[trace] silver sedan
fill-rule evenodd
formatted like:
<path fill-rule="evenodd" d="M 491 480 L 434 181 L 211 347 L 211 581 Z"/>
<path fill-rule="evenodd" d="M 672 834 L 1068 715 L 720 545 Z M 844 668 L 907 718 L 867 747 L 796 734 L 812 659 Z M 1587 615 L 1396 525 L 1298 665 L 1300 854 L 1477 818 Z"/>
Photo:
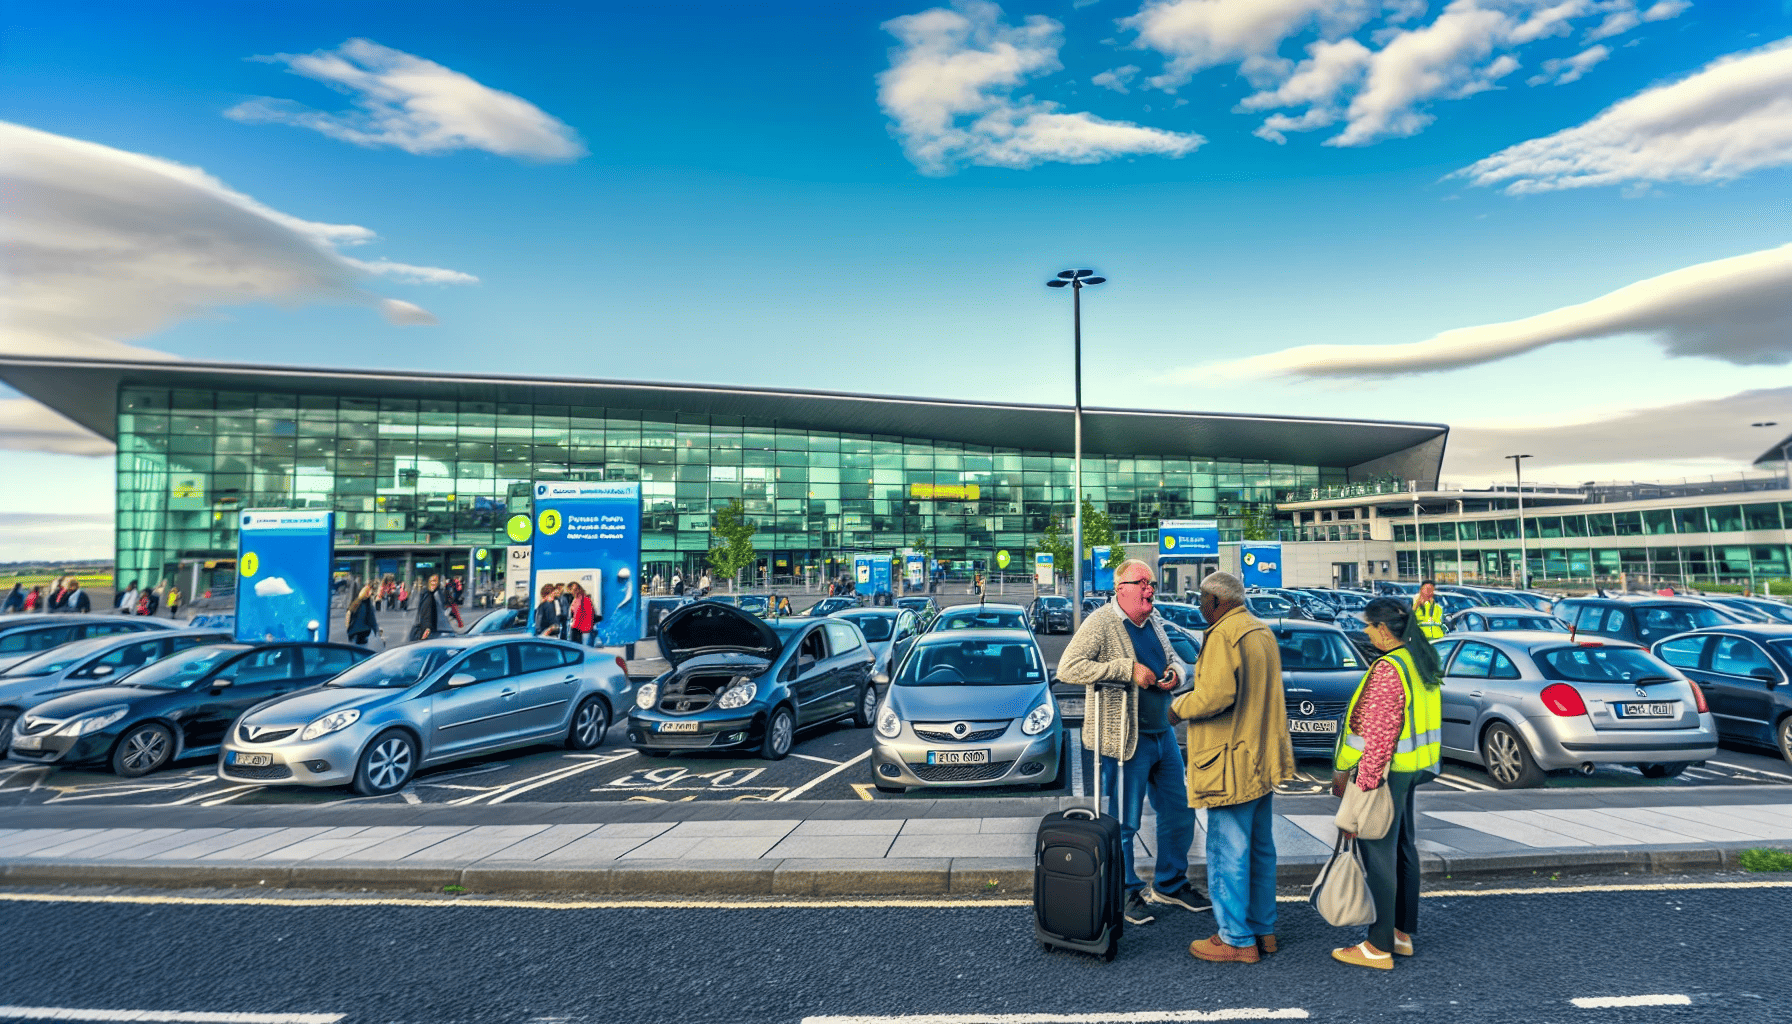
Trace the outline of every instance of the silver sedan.
<path fill-rule="evenodd" d="M 1635 644 L 1609 639 L 1575 641 L 1560 632 L 1511 632 L 1448 636 L 1434 645 L 1447 666 L 1442 696 L 1442 752 L 1445 757 L 1482 765 L 1501 789 L 1540 786 L 1549 770 L 1578 769 L 1589 772 L 1596 763 L 1629 763 L 1651 778 L 1666 778 L 1717 754 L 1718 734 L 1702 693 L 1687 677 Z"/>
<path fill-rule="evenodd" d="M 911 788 L 1025 784 L 1042 785 L 1057 781 L 1063 734 L 1043 659 L 1032 634 L 1025 630 L 967 629 L 925 633 L 910 649 L 876 714 L 871 763 L 873 784 L 887 793 Z"/>
<path fill-rule="evenodd" d="M 318 687 L 273 700 L 248 711 L 227 733 L 218 769 L 221 780 L 269 785 L 329 786 L 351 784 L 362 795 L 387 794 L 406 786 L 420 767 L 530 744 L 558 741 L 575 750 L 593 749 L 602 742 L 617 709 L 627 707 L 633 695 L 622 661 L 605 653 L 550 639 L 498 635 L 434 639 L 381 653 Z"/>

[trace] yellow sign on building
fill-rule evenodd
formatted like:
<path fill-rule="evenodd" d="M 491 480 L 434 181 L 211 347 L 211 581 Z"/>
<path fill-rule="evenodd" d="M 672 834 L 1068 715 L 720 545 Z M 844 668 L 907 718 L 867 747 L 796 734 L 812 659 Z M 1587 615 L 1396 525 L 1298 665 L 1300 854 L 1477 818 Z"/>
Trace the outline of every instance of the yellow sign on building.
<path fill-rule="evenodd" d="M 955 500 L 976 501 L 980 499 L 980 484 L 966 484 L 960 485 L 913 483 L 909 487 L 909 497 L 922 500 Z"/>

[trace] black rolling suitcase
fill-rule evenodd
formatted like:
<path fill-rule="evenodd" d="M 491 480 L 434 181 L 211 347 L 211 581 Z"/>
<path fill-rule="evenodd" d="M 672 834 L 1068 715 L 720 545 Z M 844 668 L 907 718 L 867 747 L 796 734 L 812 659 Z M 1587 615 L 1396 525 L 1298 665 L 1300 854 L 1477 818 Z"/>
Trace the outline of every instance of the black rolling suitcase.
<path fill-rule="evenodd" d="M 1094 808 L 1074 808 L 1045 815 L 1037 832 L 1034 898 L 1036 938 L 1046 950 L 1055 947 L 1098 955 L 1108 962 L 1114 960 L 1124 928 L 1124 902 L 1122 829 L 1119 820 L 1102 812 L 1101 789 L 1100 699 L 1095 703 Z M 1124 772 L 1117 772 L 1120 802 L 1124 800 Z M 1072 753 L 1080 758 L 1080 748 Z"/>

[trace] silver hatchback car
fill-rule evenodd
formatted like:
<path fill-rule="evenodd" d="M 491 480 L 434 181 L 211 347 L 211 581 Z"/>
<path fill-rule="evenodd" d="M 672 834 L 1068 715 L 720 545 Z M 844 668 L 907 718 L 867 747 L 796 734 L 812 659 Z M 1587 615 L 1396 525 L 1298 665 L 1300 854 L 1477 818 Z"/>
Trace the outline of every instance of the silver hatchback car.
<path fill-rule="evenodd" d="M 380 653 L 318 687 L 271 700 L 248 711 L 228 730 L 217 771 L 221 780 L 269 785 L 335 786 L 349 783 L 362 795 L 388 794 L 405 787 L 420 767 L 503 749 L 558 741 L 573 749 L 588 750 L 601 744 L 618 708 L 626 708 L 633 695 L 622 660 L 560 640 L 500 635 L 430 640 Z"/>
<path fill-rule="evenodd" d="M 900 792 L 909 788 L 1052 783 L 1058 778 L 1063 729 L 1038 645 L 1029 630 L 951 629 L 923 634 L 909 650 L 877 711 L 870 766 L 875 787 L 885 792 Z"/>
<path fill-rule="evenodd" d="M 1589 771 L 1595 763 L 1629 763 L 1651 778 L 1669 778 L 1717 753 L 1718 733 L 1702 693 L 1692 681 L 1636 644 L 1610 639 L 1576 641 L 1561 633 L 1512 631 L 1448 636 L 1433 645 L 1447 666 L 1442 695 L 1442 752 L 1445 757 L 1482 765 L 1501 789 L 1541 786 L 1549 770 L 1577 768 Z"/>

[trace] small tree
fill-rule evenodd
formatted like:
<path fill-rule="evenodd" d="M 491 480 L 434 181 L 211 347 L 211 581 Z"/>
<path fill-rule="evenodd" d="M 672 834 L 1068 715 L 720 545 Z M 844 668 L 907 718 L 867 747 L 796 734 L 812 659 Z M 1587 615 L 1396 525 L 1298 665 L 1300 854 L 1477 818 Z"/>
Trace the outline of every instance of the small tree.
<path fill-rule="evenodd" d="M 718 576 L 734 580 L 740 572 L 755 563 L 756 555 L 752 541 L 757 527 L 746 517 L 743 501 L 733 498 L 726 506 L 715 510 L 713 517 L 712 537 L 716 543 L 708 552 L 707 560 Z"/>
<path fill-rule="evenodd" d="M 1046 530 L 1040 535 L 1035 550 L 1052 556 L 1054 573 L 1067 571 L 1070 567 L 1071 552 L 1069 540 L 1062 534 L 1063 526 L 1060 517 L 1054 514 L 1050 519 Z"/>
<path fill-rule="evenodd" d="M 1125 561 L 1124 547 L 1120 542 L 1107 514 L 1097 508 L 1085 498 L 1082 504 L 1082 525 L 1083 557 L 1090 557 L 1095 547 L 1106 545 L 1110 547 L 1110 554 L 1105 567 L 1116 569 Z"/>
<path fill-rule="evenodd" d="M 1262 541 L 1274 539 L 1275 528 L 1271 513 L 1261 508 L 1251 508 L 1244 511 L 1241 518 L 1241 539 L 1251 541 Z"/>

